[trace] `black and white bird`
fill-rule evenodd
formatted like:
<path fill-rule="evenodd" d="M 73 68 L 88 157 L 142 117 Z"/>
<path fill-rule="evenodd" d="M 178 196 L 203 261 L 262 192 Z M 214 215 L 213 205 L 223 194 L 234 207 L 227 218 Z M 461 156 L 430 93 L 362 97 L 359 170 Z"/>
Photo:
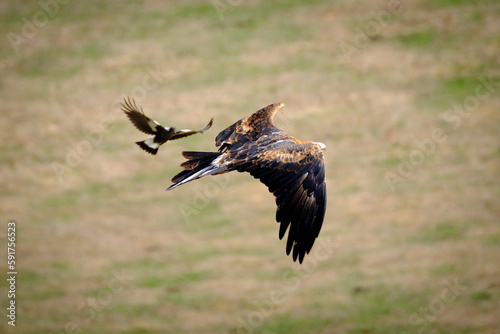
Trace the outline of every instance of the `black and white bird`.
<path fill-rule="evenodd" d="M 140 111 L 134 100 L 126 99 L 124 97 L 124 102 L 121 103 L 122 107 L 121 109 L 127 116 L 137 129 L 147 134 L 154 135 L 154 137 L 141 141 L 136 142 L 137 145 L 147 152 L 154 155 L 157 154 L 159 147 L 166 142 L 170 140 L 174 140 L 182 138 L 206 131 L 212 126 L 213 118 L 210 121 L 205 128 L 196 131 L 187 129 L 183 130 L 176 130 L 175 127 L 165 127 L 154 120 L 145 115 L 141 107 Z"/>
<path fill-rule="evenodd" d="M 257 111 L 253 114 L 238 121 L 218 134 L 215 140 L 219 152 L 181 152 L 188 160 L 180 165 L 185 169 L 172 178 L 173 183 L 167 190 L 173 189 L 187 182 L 192 181 L 207 175 L 215 175 L 233 171 L 248 172 L 267 186 L 270 192 L 275 196 L 277 205 L 276 220 L 280 223 L 279 238 L 282 239 L 288 230 L 288 237 L 286 245 L 286 255 L 292 251 L 293 260 L 302 263 L 305 254 L 309 253 L 320 232 L 326 211 L 326 190 L 324 157 L 323 152 L 327 147 L 321 142 L 303 142 L 289 135 L 273 125 L 273 118 L 276 112 L 283 107 L 284 103 L 275 103 Z"/>

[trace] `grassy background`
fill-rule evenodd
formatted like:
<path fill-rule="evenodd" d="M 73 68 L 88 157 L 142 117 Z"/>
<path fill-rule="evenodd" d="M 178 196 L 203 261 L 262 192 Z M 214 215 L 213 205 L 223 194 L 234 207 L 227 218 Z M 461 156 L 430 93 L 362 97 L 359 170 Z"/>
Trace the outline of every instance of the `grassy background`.
<path fill-rule="evenodd" d="M 2 259 L 6 259 L 6 222 L 17 220 L 17 327 L 8 326 L 5 315 L 0 324 L 3 333 L 500 333 L 500 186 L 500 100 L 499 96 L 500 10 L 497 1 L 444 0 L 401 1 L 398 8 L 385 1 L 243 1 L 207 0 L 168 2 L 152 1 L 73 1 L 44 8 L 36 2 L 6 0 L 0 4 L 0 91 L 2 120 L 0 127 Z M 321 237 L 302 267 L 285 255 L 285 243 L 277 239 L 274 200 L 263 185 L 247 175 L 237 174 L 203 179 L 167 193 L 170 177 L 180 170 L 181 150 L 213 150 L 215 135 L 231 123 L 268 104 L 281 101 L 287 105 L 276 117 L 276 125 L 302 140 L 323 141 L 327 146 L 328 209 Z M 135 130 L 119 110 L 118 101 L 124 94 L 134 97 L 147 113 L 168 127 L 202 128 L 212 116 L 215 124 L 208 133 L 165 145 L 155 157 L 145 154 L 133 142 L 147 137 Z M 425 154 L 416 143 L 431 140 L 435 129 L 443 133 Z M 3 282 L 0 300 L 4 314 L 8 301 Z M 470 111 L 460 114 L 452 108 L 468 103 Z M 410 159 L 416 163 L 405 174 L 402 164 Z M 387 175 L 397 175 L 404 173 L 392 187 Z M 487 91 L 480 78 L 493 82 Z M 6 260 L 1 260 L 0 269 L 6 273 Z M 488 96 L 474 100 L 477 91 Z"/>

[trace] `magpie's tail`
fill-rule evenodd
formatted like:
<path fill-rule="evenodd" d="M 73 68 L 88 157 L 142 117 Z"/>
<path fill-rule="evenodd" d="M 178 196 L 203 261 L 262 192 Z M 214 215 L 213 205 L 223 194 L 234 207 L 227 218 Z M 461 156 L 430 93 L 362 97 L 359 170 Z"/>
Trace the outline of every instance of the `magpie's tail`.
<path fill-rule="evenodd" d="M 145 151 L 151 154 L 156 155 L 158 151 L 160 144 L 154 142 L 154 137 L 143 141 L 139 141 L 135 143 Z"/>

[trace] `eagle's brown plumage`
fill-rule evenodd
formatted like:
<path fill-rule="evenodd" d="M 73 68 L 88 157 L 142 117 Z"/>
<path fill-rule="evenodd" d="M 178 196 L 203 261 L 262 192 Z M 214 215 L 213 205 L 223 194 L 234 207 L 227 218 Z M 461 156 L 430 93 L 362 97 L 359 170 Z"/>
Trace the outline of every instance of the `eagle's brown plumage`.
<path fill-rule="evenodd" d="M 183 152 L 183 156 L 189 160 L 180 165 L 186 169 L 172 178 L 173 184 L 166 190 L 170 190 L 180 185 L 207 175 L 214 175 L 233 171 L 248 172 L 267 186 L 276 198 L 277 209 L 276 220 L 280 223 L 279 238 L 283 238 L 288 228 L 288 236 L 286 248 L 287 256 L 291 251 L 294 261 L 298 258 L 301 264 L 304 257 L 311 249 L 320 232 L 326 209 L 326 193 L 325 172 L 323 151 L 325 147 L 323 143 L 309 142 L 302 142 L 273 126 L 273 115 L 283 107 L 284 103 L 274 103 L 247 117 L 240 120 L 221 132 L 216 138 L 216 144 L 219 148 L 219 152 Z"/>
<path fill-rule="evenodd" d="M 142 109 L 137 107 L 134 100 L 127 98 L 122 103 L 122 110 L 137 129 L 147 134 L 154 135 L 152 138 L 142 141 L 135 142 L 137 145 L 147 152 L 155 155 L 161 145 L 170 140 L 174 140 L 193 135 L 197 133 L 202 133 L 207 130 L 212 126 L 213 119 L 212 118 L 206 127 L 200 130 L 176 130 L 175 127 L 164 127 L 154 120 L 145 115 Z"/>

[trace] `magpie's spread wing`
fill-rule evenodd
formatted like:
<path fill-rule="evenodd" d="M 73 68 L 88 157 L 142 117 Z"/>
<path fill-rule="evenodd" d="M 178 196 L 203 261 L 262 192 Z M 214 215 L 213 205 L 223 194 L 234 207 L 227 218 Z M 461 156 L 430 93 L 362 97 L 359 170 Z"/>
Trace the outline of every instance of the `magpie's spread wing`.
<path fill-rule="evenodd" d="M 137 129 L 147 134 L 156 135 L 158 130 L 157 127 L 163 128 L 159 123 L 153 120 L 146 116 L 142 110 L 142 108 L 139 110 L 134 100 L 127 98 L 122 103 L 122 109 L 127 116 Z"/>
<path fill-rule="evenodd" d="M 170 140 L 174 140 L 182 138 L 193 135 L 198 133 L 202 133 L 207 130 L 211 128 L 213 121 L 213 117 L 204 129 L 198 130 L 182 130 L 176 131 L 170 139 Z"/>
<path fill-rule="evenodd" d="M 239 172 L 248 172 L 267 186 L 269 190 L 276 198 L 277 209 L 276 220 L 280 223 L 279 238 L 282 239 L 288 228 L 288 236 L 286 248 L 287 256 L 292 251 L 294 262 L 298 257 L 300 262 L 311 249 L 321 229 L 326 209 L 326 193 L 325 170 L 322 146 L 316 143 L 298 143 L 293 140 L 280 140 L 266 147 L 258 146 L 250 147 L 247 152 L 236 154 L 234 165 Z"/>

